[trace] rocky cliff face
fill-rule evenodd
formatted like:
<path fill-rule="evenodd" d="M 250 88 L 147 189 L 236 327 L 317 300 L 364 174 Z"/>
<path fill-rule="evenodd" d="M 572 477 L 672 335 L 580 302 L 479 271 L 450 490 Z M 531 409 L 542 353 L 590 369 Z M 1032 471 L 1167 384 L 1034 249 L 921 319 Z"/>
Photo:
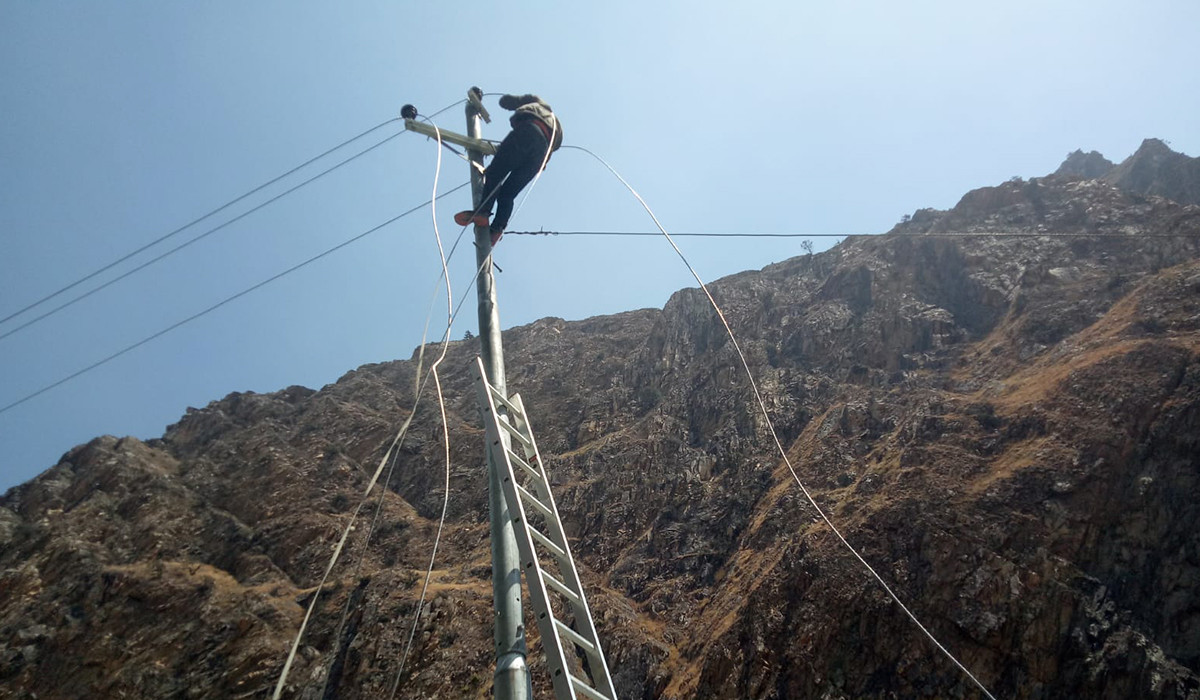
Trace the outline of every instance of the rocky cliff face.
<path fill-rule="evenodd" d="M 774 427 L 808 489 L 854 545 L 933 633 L 999 697 L 1200 698 L 1200 514 L 1192 497 L 1200 469 L 1200 209 L 1066 167 L 1052 176 L 975 190 L 950 211 L 921 210 L 887 236 L 850 238 L 832 250 L 726 278 L 711 285 L 758 379 Z M 236 394 L 186 415 L 159 440 L 101 438 L 68 452 L 57 466 L 0 499 L 0 685 L 11 697 L 267 697 L 309 601 L 319 601 L 285 695 L 291 698 L 386 698 L 404 651 L 444 495 L 441 431 L 436 405 L 423 398 L 382 499 L 370 500 L 329 583 L 318 586 L 332 549 L 413 398 L 416 359 L 362 367 L 319 391 L 295 387 L 269 395 Z M 701 292 L 682 289 L 665 307 L 576 322 L 547 319 L 504 333 L 508 383 L 527 403 L 622 698 L 821 698 L 978 697 L 976 688 L 940 654 L 819 520 L 780 460 L 730 341 Z M 449 519 L 411 656 L 399 676 L 399 698 L 489 697 L 491 680 L 491 594 L 482 439 L 471 381 L 475 342 L 453 343 L 441 374 L 446 389 L 451 457 Z M 549 689 L 532 631 L 535 689 Z"/>

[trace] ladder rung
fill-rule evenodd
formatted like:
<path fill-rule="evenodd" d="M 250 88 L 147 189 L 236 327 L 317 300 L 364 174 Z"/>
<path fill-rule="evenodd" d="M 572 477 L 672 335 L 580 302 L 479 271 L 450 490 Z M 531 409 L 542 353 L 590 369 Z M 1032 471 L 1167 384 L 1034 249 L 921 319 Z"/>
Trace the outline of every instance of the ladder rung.
<path fill-rule="evenodd" d="M 582 604 L 582 600 L 580 596 L 550 574 L 543 571 L 543 578 L 546 584 L 553 588 L 558 592 L 566 597 L 577 605 Z"/>
<path fill-rule="evenodd" d="M 499 392 L 496 388 L 489 384 L 488 385 L 489 391 L 494 401 L 509 410 L 510 413 L 520 413 L 518 407 L 510 400 Z"/>
<path fill-rule="evenodd" d="M 564 550 L 551 540 L 533 527 L 528 528 L 529 533 L 551 553 L 555 558 L 561 561 L 567 560 L 568 555 Z"/>
<path fill-rule="evenodd" d="M 518 454 L 508 449 L 509 459 L 525 470 L 525 471 L 539 482 L 544 481 L 541 474 L 529 464 Z"/>
<path fill-rule="evenodd" d="M 560 633 L 566 636 L 578 646 L 585 650 L 589 655 L 595 651 L 595 645 L 560 621 L 554 618 L 554 623 Z"/>
<path fill-rule="evenodd" d="M 499 393 L 501 392 L 497 388 L 490 384 L 487 385 L 487 390 L 492 396 L 492 401 L 496 401 L 499 405 L 509 409 L 509 411 L 514 411 L 516 408 L 509 399 L 509 397 Z"/>
<path fill-rule="evenodd" d="M 514 486 L 520 496 L 542 514 L 543 516 L 552 521 L 558 521 L 552 510 L 545 505 L 533 494 L 519 484 L 513 483 Z"/>
<path fill-rule="evenodd" d="M 591 687 L 588 683 L 568 672 L 568 676 L 572 686 L 574 687 L 576 691 L 586 696 L 592 700 L 612 700 Z"/>
<path fill-rule="evenodd" d="M 515 438 L 528 449 L 533 450 L 533 444 L 531 440 L 521 433 L 521 431 L 516 426 L 505 420 L 497 420 L 497 424 L 508 432 L 511 436 Z"/>

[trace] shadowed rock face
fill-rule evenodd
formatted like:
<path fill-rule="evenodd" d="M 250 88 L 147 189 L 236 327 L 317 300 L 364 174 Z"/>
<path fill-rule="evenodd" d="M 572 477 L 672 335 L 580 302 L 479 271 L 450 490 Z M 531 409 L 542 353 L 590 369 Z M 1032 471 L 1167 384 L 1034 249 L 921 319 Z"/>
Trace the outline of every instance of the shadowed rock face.
<path fill-rule="evenodd" d="M 969 192 L 952 211 L 922 210 L 887 236 L 850 238 L 832 250 L 721 279 L 711 285 L 756 378 L 775 431 L 801 480 L 841 531 L 921 621 L 999 698 L 1200 698 L 1200 519 L 1195 501 L 1200 431 L 1200 208 L 1063 172 Z M 319 603 L 293 667 L 285 698 L 385 698 L 398 673 L 428 561 L 446 480 L 439 413 L 429 393 L 422 398 L 382 499 L 371 499 L 326 585 L 318 587 L 331 553 L 396 430 L 413 407 L 414 359 L 361 367 L 318 391 L 294 387 L 269 395 L 235 394 L 187 414 L 159 440 L 97 438 L 0 502 L 0 695 L 19 697 L 269 697 L 309 601 Z M 621 698 L 818 698 L 979 697 L 974 685 L 939 652 L 823 524 L 780 459 L 735 350 L 703 294 L 687 288 L 662 308 L 571 322 L 548 318 L 504 333 L 508 385 L 525 397 Z M 449 517 L 397 697 L 489 697 L 491 681 L 491 591 L 482 443 L 473 385 L 474 342 L 452 343 L 441 369 L 450 430 Z M 531 628 L 535 693 L 550 689 Z M 965 238 L 938 234 L 988 231 L 1045 235 Z"/>

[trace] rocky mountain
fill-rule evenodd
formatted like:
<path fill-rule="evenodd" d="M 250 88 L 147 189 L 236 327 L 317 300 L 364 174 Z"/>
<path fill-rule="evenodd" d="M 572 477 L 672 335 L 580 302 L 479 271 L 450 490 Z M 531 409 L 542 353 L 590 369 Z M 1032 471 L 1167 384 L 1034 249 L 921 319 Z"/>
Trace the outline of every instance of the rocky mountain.
<path fill-rule="evenodd" d="M 1095 157 L 1082 156 L 1052 175 L 971 191 L 950 211 L 921 210 L 886 235 L 849 238 L 831 250 L 725 278 L 711 284 L 761 388 L 772 423 L 803 483 L 853 545 L 940 642 L 1000 698 L 1200 698 L 1200 510 L 1194 498 L 1200 464 L 1200 206 L 1158 194 L 1190 191 L 1173 164 L 1195 162 L 1147 143 L 1129 160 L 1099 174 Z M 412 410 L 418 358 L 361 367 L 318 391 L 295 386 L 272 394 L 234 394 L 185 415 L 157 440 L 103 437 L 69 451 L 56 466 L 0 498 L 0 695 L 17 698 L 269 697 L 309 602 L 318 603 L 285 692 L 285 698 L 384 698 L 395 681 L 401 698 L 489 698 L 491 681 L 491 591 L 482 436 L 471 371 L 477 341 L 452 343 L 441 369 L 450 438 L 449 511 L 423 614 L 407 662 L 400 668 L 445 494 L 442 431 L 437 405 L 423 396 L 384 493 L 366 504 L 340 563 L 321 587 L 327 562 L 397 428 Z M 504 333 L 509 390 L 525 397 L 621 698 L 860 698 L 983 697 L 973 683 L 938 651 L 820 520 L 780 459 L 725 329 L 700 290 L 684 289 L 663 307 L 573 322 L 548 318 Z M 531 629 L 534 688 L 545 697 L 549 685 Z"/>
<path fill-rule="evenodd" d="M 1166 143 L 1157 139 L 1146 139 L 1135 154 L 1104 176 L 1106 180 L 1125 190 L 1138 193 L 1162 196 L 1184 204 L 1200 204 L 1200 160 L 1172 151 Z"/>
<path fill-rule="evenodd" d="M 1114 168 L 1114 164 L 1097 151 L 1090 151 L 1086 153 L 1079 149 L 1070 153 L 1054 174 L 1060 176 L 1077 176 L 1088 179 L 1102 178 Z"/>
<path fill-rule="evenodd" d="M 1200 158 L 1194 158 L 1175 152 L 1162 140 L 1150 138 L 1144 141 L 1135 153 L 1119 165 L 1115 165 L 1095 150 L 1085 154 L 1081 149 L 1071 153 L 1056 172 L 1055 176 L 1077 176 L 1085 178 L 1100 178 L 1128 192 L 1146 195 L 1155 195 L 1171 199 L 1182 204 L 1200 204 Z"/>

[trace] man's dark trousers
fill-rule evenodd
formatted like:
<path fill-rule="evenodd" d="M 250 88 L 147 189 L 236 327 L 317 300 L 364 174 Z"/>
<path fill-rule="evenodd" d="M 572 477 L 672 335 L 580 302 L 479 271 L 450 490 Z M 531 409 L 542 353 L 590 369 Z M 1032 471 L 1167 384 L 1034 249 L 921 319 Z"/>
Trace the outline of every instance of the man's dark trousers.
<path fill-rule="evenodd" d="M 537 174 L 546 156 L 548 142 L 542 130 L 532 123 L 524 122 L 515 127 L 500 144 L 495 155 L 483 174 L 483 191 L 486 197 L 479 208 L 480 212 L 487 213 L 495 201 L 497 210 L 490 226 L 492 231 L 504 231 L 511 216 L 515 198 L 520 192 Z M 493 192 L 499 182 L 499 187 Z"/>

